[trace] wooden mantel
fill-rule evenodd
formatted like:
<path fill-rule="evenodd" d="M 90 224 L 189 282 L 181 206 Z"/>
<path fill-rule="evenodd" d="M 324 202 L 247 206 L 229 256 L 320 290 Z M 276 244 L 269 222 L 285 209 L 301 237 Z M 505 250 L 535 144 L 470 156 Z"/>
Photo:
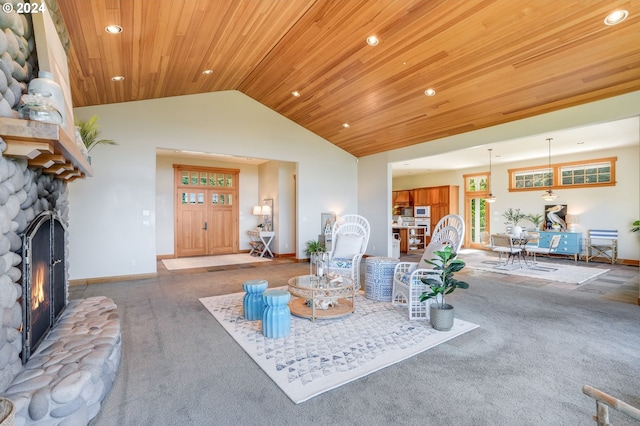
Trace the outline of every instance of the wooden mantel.
<path fill-rule="evenodd" d="M 81 153 L 76 144 L 58 125 L 35 121 L 11 118 L 0 117 L 0 137 L 7 143 L 7 148 L 3 155 L 7 157 L 20 158 L 27 158 L 29 166 L 42 168 L 44 173 L 51 174 L 56 178 L 69 181 L 92 176 L 93 171 L 90 164 Z"/>

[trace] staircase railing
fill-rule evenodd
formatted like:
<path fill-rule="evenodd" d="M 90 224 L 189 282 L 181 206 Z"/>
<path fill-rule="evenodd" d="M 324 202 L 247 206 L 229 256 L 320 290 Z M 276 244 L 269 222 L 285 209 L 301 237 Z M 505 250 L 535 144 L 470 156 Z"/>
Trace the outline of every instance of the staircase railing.
<path fill-rule="evenodd" d="M 610 426 L 609 419 L 609 415 L 608 406 L 636 420 L 640 420 L 640 409 L 639 409 L 592 387 L 588 385 L 584 385 L 582 390 L 584 394 L 588 395 L 596 400 L 596 407 L 597 413 L 593 418 L 597 423 L 598 426 Z"/>

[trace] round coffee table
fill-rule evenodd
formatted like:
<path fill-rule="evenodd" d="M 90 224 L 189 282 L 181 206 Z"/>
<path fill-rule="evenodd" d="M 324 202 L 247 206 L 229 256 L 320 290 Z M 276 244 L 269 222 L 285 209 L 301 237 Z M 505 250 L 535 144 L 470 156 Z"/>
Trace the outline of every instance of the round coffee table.
<path fill-rule="evenodd" d="M 300 317 L 310 318 L 313 322 L 317 318 L 335 318 L 344 316 L 355 312 L 355 294 L 354 283 L 352 279 L 348 277 L 342 277 L 342 282 L 332 282 L 315 276 L 307 275 L 303 275 L 289 279 L 288 284 L 289 293 L 294 297 L 289 304 L 290 310 L 292 314 Z"/>

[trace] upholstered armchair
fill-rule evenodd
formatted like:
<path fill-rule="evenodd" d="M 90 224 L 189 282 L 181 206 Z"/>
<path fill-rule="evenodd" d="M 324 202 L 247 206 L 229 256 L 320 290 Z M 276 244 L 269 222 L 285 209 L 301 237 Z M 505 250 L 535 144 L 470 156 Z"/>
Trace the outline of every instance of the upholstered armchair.
<path fill-rule="evenodd" d="M 351 278 L 354 282 L 354 287 L 356 291 L 360 289 L 360 267 L 362 258 L 366 251 L 370 234 L 370 225 L 365 217 L 358 215 L 346 215 L 338 217 L 332 229 L 332 245 L 329 254 L 329 271 L 344 276 Z"/>
<path fill-rule="evenodd" d="M 400 262 L 395 266 L 392 294 L 392 305 L 407 305 L 410 320 L 417 319 L 429 319 L 429 306 L 434 300 L 428 300 L 420 303 L 419 296 L 429 288 L 422 282 L 422 278 L 429 277 L 432 267 L 423 260 L 433 260 L 435 257 L 434 253 L 447 246 L 451 246 L 457 254 L 460 250 L 464 236 L 465 227 L 462 218 L 457 215 L 447 215 L 436 225 L 436 229 L 419 262 Z M 450 223 L 444 226 L 443 223 Z"/>

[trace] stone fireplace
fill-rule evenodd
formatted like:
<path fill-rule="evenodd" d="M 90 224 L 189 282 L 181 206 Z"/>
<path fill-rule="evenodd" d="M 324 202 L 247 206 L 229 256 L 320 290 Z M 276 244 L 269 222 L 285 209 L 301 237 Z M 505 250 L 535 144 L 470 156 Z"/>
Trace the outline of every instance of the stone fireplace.
<path fill-rule="evenodd" d="M 0 331 L 0 391 L 8 388 L 14 376 L 22 369 L 23 362 L 20 355 L 23 348 L 23 337 L 20 330 L 24 328 L 22 299 L 23 291 L 22 285 L 23 277 L 23 244 L 21 236 L 39 215 L 56 215 L 63 222 L 68 219 L 67 187 L 65 183 L 39 171 L 28 168 L 27 161 L 10 159 L 3 155 L 0 160 L 0 307 L 3 311 L 3 319 Z M 34 250 L 48 252 L 49 248 L 37 244 Z M 4 151 L 6 147 L 5 141 L 0 140 L 0 151 Z M 37 268 L 34 274 L 38 274 Z M 62 279 L 66 282 L 66 276 Z"/>
<path fill-rule="evenodd" d="M 67 199 L 68 183 L 44 168 L 31 165 L 30 160 L 6 156 L 7 144 L 2 137 L 7 131 L 0 118 L 0 394 L 14 403 L 16 425 L 87 424 L 98 412 L 115 379 L 121 355 L 121 334 L 117 308 L 111 299 L 100 297 L 68 301 L 68 251 L 67 236 L 69 208 Z"/>

